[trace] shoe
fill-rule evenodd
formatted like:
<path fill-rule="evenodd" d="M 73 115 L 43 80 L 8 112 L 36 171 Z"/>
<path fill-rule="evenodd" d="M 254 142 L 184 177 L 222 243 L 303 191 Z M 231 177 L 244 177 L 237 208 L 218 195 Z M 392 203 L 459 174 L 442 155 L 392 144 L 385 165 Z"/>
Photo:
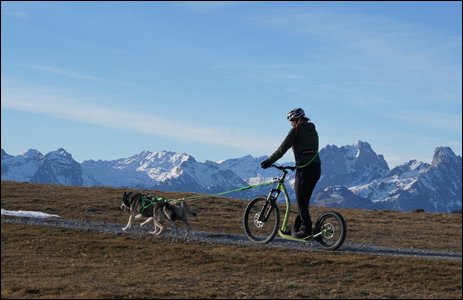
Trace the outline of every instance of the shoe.
<path fill-rule="evenodd" d="M 314 236 L 313 235 L 312 233 L 304 232 L 300 231 L 302 232 L 296 232 L 292 234 L 292 238 L 293 237 L 300 239 L 309 239 Z"/>

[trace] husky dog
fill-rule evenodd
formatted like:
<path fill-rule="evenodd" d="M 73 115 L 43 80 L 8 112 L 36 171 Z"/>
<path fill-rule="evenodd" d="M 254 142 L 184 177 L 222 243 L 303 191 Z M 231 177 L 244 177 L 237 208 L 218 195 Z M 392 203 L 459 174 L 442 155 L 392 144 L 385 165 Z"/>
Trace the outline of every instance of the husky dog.
<path fill-rule="evenodd" d="M 122 211 L 130 210 L 130 215 L 129 220 L 127 226 L 121 230 L 125 231 L 133 226 L 133 221 L 144 218 L 148 218 L 148 222 L 153 218 L 154 205 L 149 205 L 150 202 L 146 202 L 142 197 L 144 196 L 140 193 L 136 193 L 130 192 L 128 193 L 124 192 L 121 207 Z"/>
<path fill-rule="evenodd" d="M 158 201 L 158 197 L 152 194 L 148 194 L 150 195 L 142 195 L 142 197 L 144 197 L 152 201 L 153 203 Z M 148 223 L 152 221 L 153 221 L 154 211 L 154 206 L 153 208 L 153 216 L 148 218 L 147 220 L 140 224 L 140 227 L 142 227 Z M 161 198 L 159 199 L 165 201 L 167 199 Z"/>
<path fill-rule="evenodd" d="M 162 222 L 166 220 L 174 229 L 176 236 L 178 236 L 178 229 L 175 222 L 177 219 L 185 223 L 187 227 L 187 231 L 186 236 L 189 235 L 192 228 L 188 221 L 188 217 L 197 215 L 184 201 L 178 204 L 170 204 L 167 202 L 160 201 L 156 203 L 154 209 L 154 214 L 153 218 L 155 231 L 149 233 L 157 235 L 162 234 L 164 227 Z"/>

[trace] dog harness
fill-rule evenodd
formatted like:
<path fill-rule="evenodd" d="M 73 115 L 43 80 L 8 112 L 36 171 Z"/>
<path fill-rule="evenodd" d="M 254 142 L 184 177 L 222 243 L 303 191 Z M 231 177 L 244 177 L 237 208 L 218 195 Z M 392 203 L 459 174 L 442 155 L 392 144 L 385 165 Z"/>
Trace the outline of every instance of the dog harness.
<path fill-rule="evenodd" d="M 157 202 L 160 201 L 167 202 L 169 201 L 165 198 L 161 197 L 153 197 L 155 198 L 147 197 L 143 197 L 142 195 L 142 209 L 140 213 L 141 215 L 145 209 L 153 205 Z M 146 206 L 145 203 L 145 202 L 147 202 Z"/>

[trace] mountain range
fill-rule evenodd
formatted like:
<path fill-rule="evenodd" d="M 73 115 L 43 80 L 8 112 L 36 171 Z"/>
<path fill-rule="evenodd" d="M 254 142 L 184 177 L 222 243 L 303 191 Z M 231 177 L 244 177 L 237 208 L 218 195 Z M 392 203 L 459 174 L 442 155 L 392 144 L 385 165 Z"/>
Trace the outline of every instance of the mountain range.
<path fill-rule="evenodd" d="M 272 168 L 263 170 L 259 164 L 269 156 L 256 157 L 248 156 L 215 162 L 209 161 L 202 163 L 197 161 L 191 155 L 166 151 L 158 152 L 143 151 L 131 157 L 108 161 L 100 160 L 89 160 L 79 163 L 74 160 L 71 154 L 61 148 L 44 155 L 33 149 L 27 150 L 16 156 L 9 155 L 1 148 L 1 180 L 92 187 L 124 187 L 134 189 L 191 192 L 207 194 L 214 194 L 271 181 L 279 172 Z M 367 142 L 358 141 L 354 144 L 340 147 L 329 145 L 321 149 L 319 153 L 322 164 L 322 176 L 317 184 L 311 201 L 311 205 L 363 209 L 387 209 L 401 211 L 410 211 L 423 208 L 426 212 L 449 212 L 462 209 L 462 157 L 456 156 L 450 147 L 436 147 L 431 164 L 413 160 L 390 170 L 382 155 L 377 155 Z M 248 199 L 260 194 L 267 194 L 270 186 L 264 186 L 224 195 L 230 197 Z M 291 199 L 295 200 L 294 189 L 294 173 L 289 173 L 287 179 L 287 186 Z M 281 165 L 293 165 L 293 163 L 285 163 Z"/>

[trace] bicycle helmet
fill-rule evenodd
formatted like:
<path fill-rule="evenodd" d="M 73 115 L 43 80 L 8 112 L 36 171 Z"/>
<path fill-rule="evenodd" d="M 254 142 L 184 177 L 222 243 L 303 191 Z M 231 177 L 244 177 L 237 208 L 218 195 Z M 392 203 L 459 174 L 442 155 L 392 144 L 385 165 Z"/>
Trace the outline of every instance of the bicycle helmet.
<path fill-rule="evenodd" d="M 299 119 L 305 117 L 305 113 L 303 109 L 301 108 L 295 108 L 289 112 L 287 116 L 287 118 L 290 122 L 291 119 Z"/>

